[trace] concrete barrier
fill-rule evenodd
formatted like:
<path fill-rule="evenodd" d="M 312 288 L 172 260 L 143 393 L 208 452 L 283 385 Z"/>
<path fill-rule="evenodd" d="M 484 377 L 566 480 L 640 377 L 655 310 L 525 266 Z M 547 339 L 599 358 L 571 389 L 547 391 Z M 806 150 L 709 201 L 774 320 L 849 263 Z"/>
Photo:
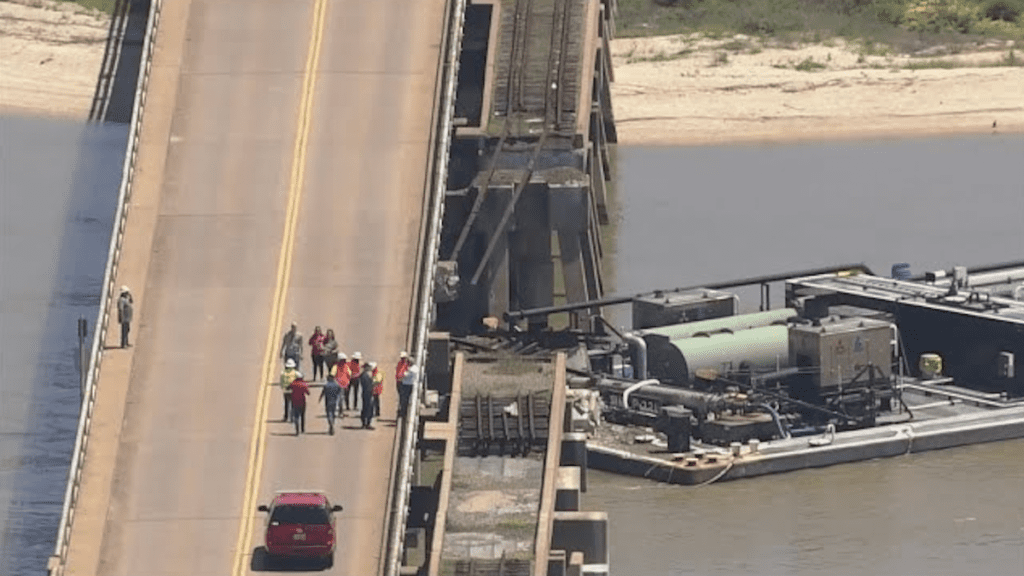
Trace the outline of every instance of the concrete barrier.
<path fill-rule="evenodd" d="M 144 117 L 146 94 L 151 69 L 153 44 L 158 26 L 163 0 L 153 0 L 147 22 L 131 120 L 131 126 L 119 194 L 96 322 L 79 420 L 68 476 L 63 507 L 54 550 L 47 563 L 48 576 L 63 576 L 69 542 L 88 444 L 96 395 L 97 380 L 104 352 L 103 348 L 115 297 L 114 284 L 120 260 L 138 152 L 140 134 Z"/>

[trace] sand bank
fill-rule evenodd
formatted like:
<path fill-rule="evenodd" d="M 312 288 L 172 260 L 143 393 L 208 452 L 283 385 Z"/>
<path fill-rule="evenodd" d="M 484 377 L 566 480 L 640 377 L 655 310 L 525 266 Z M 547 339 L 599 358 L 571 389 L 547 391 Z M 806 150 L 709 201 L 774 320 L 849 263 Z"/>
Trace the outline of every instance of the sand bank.
<path fill-rule="evenodd" d="M 1024 53 L 1007 42 L 993 41 L 968 54 L 940 55 L 941 47 L 931 54 L 901 55 L 865 52 L 864 48 L 838 39 L 821 44 L 773 45 L 742 36 L 713 40 L 694 35 L 619 39 L 612 42 L 615 80 L 611 88 L 620 144 L 691 144 L 875 137 L 896 137 L 953 133 L 1024 132 L 1024 68 L 1019 65 Z M 1003 66 L 1009 57 L 1017 59 L 1018 66 Z"/>
<path fill-rule="evenodd" d="M 0 0 L 0 112 L 87 119 L 103 55 L 109 24 L 109 16 L 72 4 L 40 0 Z"/>

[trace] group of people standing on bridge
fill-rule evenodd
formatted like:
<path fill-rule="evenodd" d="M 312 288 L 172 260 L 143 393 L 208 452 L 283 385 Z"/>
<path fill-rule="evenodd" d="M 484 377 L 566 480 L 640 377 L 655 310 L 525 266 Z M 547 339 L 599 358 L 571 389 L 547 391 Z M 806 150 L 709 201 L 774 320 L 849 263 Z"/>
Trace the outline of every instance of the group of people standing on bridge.
<path fill-rule="evenodd" d="M 321 390 L 318 401 L 323 401 L 329 432 L 333 436 L 336 419 L 345 417 L 345 410 L 359 411 L 362 429 L 371 429 L 374 418 L 380 417 L 380 401 L 384 388 L 384 375 L 376 361 L 364 361 L 361 352 L 355 351 L 350 358 L 340 350 L 333 330 L 324 331 L 317 325 L 307 342 L 298 330 L 296 323 L 292 323 L 290 329 L 283 337 L 279 353 L 284 365 L 279 382 L 283 395 L 283 421 L 293 421 L 297 435 L 305 432 L 306 401 L 311 392 L 310 383 L 323 379 Z M 414 358 L 402 351 L 395 368 L 395 382 L 399 400 L 399 418 L 405 417 L 411 392 L 418 379 L 419 369 Z M 312 379 L 307 381 L 300 370 L 303 350 L 308 343 L 312 364 Z"/>

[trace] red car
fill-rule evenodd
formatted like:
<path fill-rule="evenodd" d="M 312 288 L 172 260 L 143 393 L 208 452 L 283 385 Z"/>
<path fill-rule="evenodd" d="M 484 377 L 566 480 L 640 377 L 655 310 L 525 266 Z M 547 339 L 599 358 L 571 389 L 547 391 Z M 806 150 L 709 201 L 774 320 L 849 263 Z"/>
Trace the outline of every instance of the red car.
<path fill-rule="evenodd" d="M 343 510 L 340 505 L 332 505 L 322 491 L 278 491 L 269 506 L 261 505 L 258 509 L 263 512 L 268 512 L 265 537 L 268 559 L 273 560 L 288 558 L 321 558 L 328 567 L 332 566 L 336 544 L 335 520 L 334 513 Z"/>

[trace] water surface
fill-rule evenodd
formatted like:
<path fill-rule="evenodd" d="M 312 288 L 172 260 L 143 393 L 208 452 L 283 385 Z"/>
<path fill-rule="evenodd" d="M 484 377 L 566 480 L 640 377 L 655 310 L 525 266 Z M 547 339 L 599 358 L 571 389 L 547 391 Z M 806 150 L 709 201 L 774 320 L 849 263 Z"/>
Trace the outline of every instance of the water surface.
<path fill-rule="evenodd" d="M 76 432 L 80 398 L 77 322 L 82 315 L 89 321 L 89 345 L 96 316 L 127 135 L 126 125 L 87 125 L 75 122 L 18 117 L 0 117 L 0 382 L 0 575 L 44 574 L 47 558 L 52 554 L 64 496 L 68 466 Z"/>
<path fill-rule="evenodd" d="M 910 262 L 914 271 L 1024 259 L 1024 136 L 996 136 L 759 146 L 619 148 L 619 207 L 615 292 L 623 294 L 861 261 L 885 275 L 893 262 Z M 951 575 L 1024 575 L 1024 443 L 1023 439 L 723 483 L 700 488 L 661 485 L 636 478 L 594 473 L 583 499 L 585 508 L 609 512 L 611 569 L 618 576 Z M 743 294 L 746 309 L 757 306 L 757 290 Z M 617 323 L 628 324 L 628 311 L 618 310 Z M 782 289 L 772 293 L 778 306 Z"/>

